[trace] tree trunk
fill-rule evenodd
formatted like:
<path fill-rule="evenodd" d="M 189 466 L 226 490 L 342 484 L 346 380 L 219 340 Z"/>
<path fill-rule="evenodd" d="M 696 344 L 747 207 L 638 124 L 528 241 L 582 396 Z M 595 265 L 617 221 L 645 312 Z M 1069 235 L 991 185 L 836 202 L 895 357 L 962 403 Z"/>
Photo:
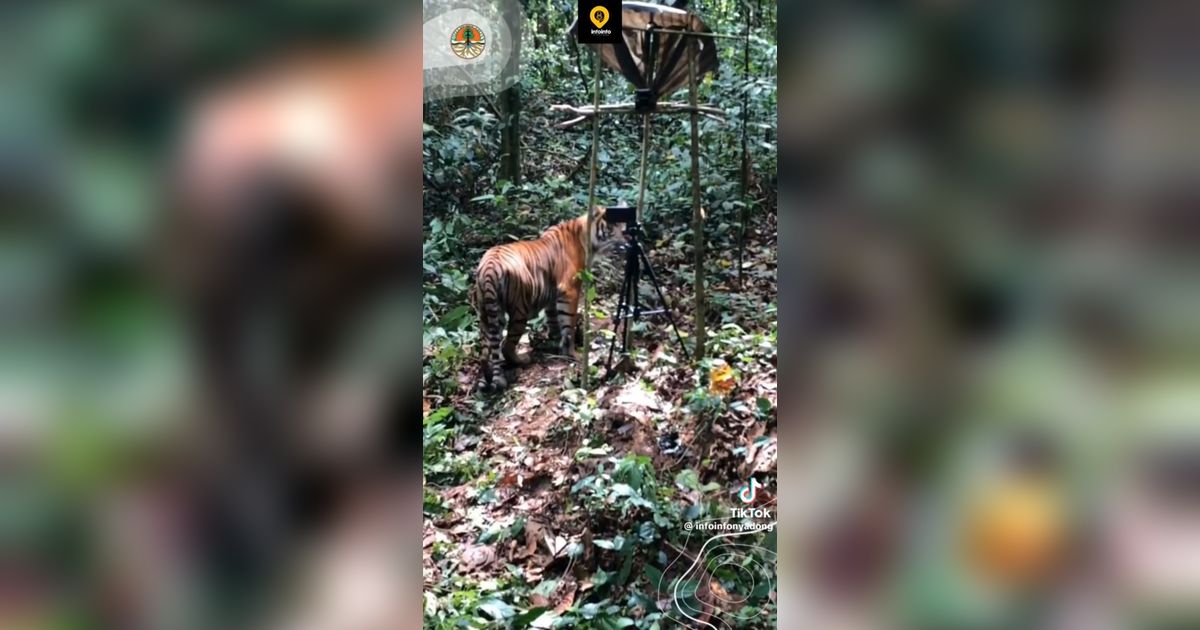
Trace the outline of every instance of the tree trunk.
<path fill-rule="evenodd" d="M 521 182 L 520 120 L 521 106 L 519 83 L 501 93 L 497 105 L 501 114 L 501 153 L 499 165 L 499 175 L 498 179 L 511 182 L 515 185 Z"/>
<path fill-rule="evenodd" d="M 704 251 L 705 247 L 704 222 L 700 200 L 699 149 L 698 112 L 694 111 L 690 114 L 691 140 L 691 165 L 695 278 L 694 282 L 695 290 L 694 333 L 696 337 L 695 355 L 697 361 L 702 360 L 705 353 L 706 334 L 705 321 Z M 688 37 L 689 75 L 689 101 L 694 108 L 697 104 L 696 39 L 693 35 Z"/>

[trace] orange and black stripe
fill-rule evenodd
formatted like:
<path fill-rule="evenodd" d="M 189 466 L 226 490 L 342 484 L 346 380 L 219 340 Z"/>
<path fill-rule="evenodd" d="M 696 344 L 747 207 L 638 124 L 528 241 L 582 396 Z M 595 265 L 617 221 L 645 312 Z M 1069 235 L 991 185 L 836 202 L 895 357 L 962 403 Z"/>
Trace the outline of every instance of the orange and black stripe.
<path fill-rule="evenodd" d="M 498 390 L 508 386 L 503 365 L 524 363 L 515 350 L 526 329 L 528 321 L 543 309 L 547 311 L 551 339 L 557 339 L 564 354 L 573 355 L 575 322 L 580 292 L 579 272 L 584 268 L 587 214 L 548 228 L 538 239 L 495 246 L 484 253 L 476 273 L 476 284 L 471 297 L 478 314 L 484 348 L 483 367 L 484 382 Z M 594 252 L 602 252 L 620 241 L 604 218 L 604 208 L 597 207 L 593 218 L 592 247 Z M 507 318 L 507 334 L 502 334 Z"/>

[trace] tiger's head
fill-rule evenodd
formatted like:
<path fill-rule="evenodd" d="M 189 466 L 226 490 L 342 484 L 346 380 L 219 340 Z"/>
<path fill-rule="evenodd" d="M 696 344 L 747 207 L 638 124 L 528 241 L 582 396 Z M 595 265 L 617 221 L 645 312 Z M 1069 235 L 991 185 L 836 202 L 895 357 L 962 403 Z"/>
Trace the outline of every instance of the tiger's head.
<path fill-rule="evenodd" d="M 611 223 L 605 219 L 605 208 L 601 206 L 593 207 L 592 222 L 591 245 L 593 255 L 601 255 L 623 251 L 626 243 L 623 233 L 623 223 Z M 586 214 L 580 218 L 581 225 L 586 226 L 588 218 Z"/>

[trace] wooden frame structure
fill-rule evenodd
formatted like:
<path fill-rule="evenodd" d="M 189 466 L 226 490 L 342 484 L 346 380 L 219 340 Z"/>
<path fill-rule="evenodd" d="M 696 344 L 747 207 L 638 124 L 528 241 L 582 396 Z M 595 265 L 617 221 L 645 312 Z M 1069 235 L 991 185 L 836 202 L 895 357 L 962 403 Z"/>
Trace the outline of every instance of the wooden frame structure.
<path fill-rule="evenodd" d="M 648 32 L 650 38 L 659 33 L 686 38 L 688 71 L 687 84 L 689 97 L 687 104 L 672 102 L 657 103 L 657 94 L 652 108 L 648 112 L 634 103 L 600 105 L 601 54 L 594 49 L 593 101 L 592 106 L 552 105 L 550 110 L 570 113 L 576 116 L 554 126 L 559 129 L 571 128 L 592 119 L 592 143 L 588 198 L 588 233 L 591 233 L 596 196 L 597 166 L 600 117 L 614 114 L 638 114 L 642 116 L 642 136 L 636 217 L 640 223 L 644 206 L 647 164 L 651 133 L 651 118 L 653 114 L 688 114 L 690 118 L 691 144 L 691 180 L 695 274 L 694 328 L 696 341 L 695 356 L 698 361 L 704 357 L 706 339 L 705 318 L 705 283 L 703 262 L 705 242 L 703 228 L 704 217 L 700 202 L 699 147 L 698 117 L 703 116 L 725 122 L 725 112 L 715 107 L 699 105 L 697 101 L 697 38 L 741 39 L 745 36 L 728 35 L 692 30 L 623 25 L 623 30 Z M 583 300 L 583 339 L 581 355 L 581 382 L 587 389 L 589 378 L 590 322 L 590 299 L 585 285 Z M 585 282 L 590 284 L 593 254 L 589 237 L 585 246 Z M 686 11 L 687 24 L 694 24 L 694 14 Z M 627 326 L 626 343 L 631 332 Z M 638 291 L 635 283 L 631 290 Z"/>

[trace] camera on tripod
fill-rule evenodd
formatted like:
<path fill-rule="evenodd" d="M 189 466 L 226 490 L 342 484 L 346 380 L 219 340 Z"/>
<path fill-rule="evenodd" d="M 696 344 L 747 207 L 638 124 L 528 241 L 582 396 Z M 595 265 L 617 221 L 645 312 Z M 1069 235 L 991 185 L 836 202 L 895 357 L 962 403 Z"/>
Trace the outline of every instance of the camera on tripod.
<path fill-rule="evenodd" d="M 644 316 L 666 314 L 684 357 L 688 355 L 669 305 L 659 283 L 653 267 L 641 243 L 641 227 L 637 219 L 637 209 L 626 205 L 622 202 L 618 207 L 605 207 L 605 219 L 611 223 L 623 223 L 628 241 L 624 246 L 625 262 L 624 274 L 620 290 L 617 308 L 613 315 L 614 334 L 612 338 L 606 363 L 610 377 L 612 373 L 612 360 L 617 341 L 621 339 L 621 353 L 625 355 L 628 351 L 632 321 L 640 320 Z M 639 286 L 643 278 L 647 278 L 660 303 L 660 309 L 644 309 L 640 295 Z"/>
<path fill-rule="evenodd" d="M 606 207 L 604 217 L 610 223 L 620 223 L 625 224 L 627 228 L 632 224 L 636 224 L 636 208 L 624 205 L 613 207 Z"/>

